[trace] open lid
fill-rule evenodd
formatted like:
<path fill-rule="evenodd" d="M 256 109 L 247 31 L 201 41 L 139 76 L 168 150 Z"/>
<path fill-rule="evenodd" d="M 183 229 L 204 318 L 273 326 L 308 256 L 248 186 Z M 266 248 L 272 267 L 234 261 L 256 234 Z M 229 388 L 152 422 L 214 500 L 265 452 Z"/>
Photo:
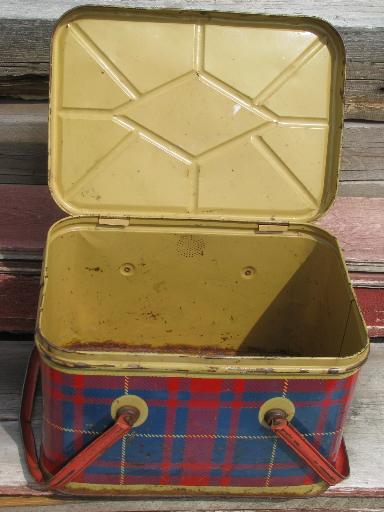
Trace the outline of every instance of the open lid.
<path fill-rule="evenodd" d="M 50 188 L 57 203 L 71 215 L 94 215 L 106 217 L 179 218 L 274 222 L 310 221 L 320 216 L 330 205 L 336 193 L 342 123 L 344 52 L 340 37 L 327 23 L 311 18 L 137 10 L 88 7 L 70 11 L 58 23 L 53 38 L 52 55 L 50 127 Z"/>

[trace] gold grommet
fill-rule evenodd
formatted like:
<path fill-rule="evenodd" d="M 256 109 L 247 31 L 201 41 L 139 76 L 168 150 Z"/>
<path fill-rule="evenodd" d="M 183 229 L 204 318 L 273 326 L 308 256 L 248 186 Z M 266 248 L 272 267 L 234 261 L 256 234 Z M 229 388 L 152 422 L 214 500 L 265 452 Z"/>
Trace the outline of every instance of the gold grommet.
<path fill-rule="evenodd" d="M 139 411 L 139 415 L 136 421 L 132 426 L 137 427 L 144 423 L 148 417 L 149 410 L 147 405 L 145 401 L 140 397 L 135 395 L 131 395 L 123 395 L 117 398 L 112 402 L 111 407 L 111 415 L 113 419 L 116 419 L 118 411 L 123 408 L 128 407 L 133 407 Z"/>
<path fill-rule="evenodd" d="M 125 263 L 120 266 L 120 273 L 125 276 L 132 276 L 135 272 L 136 269 L 134 265 L 130 263 Z"/>
<path fill-rule="evenodd" d="M 275 397 L 263 403 L 259 410 L 259 416 L 258 414 L 259 421 L 263 426 L 269 428 L 269 425 L 266 423 L 265 418 L 266 413 L 271 410 L 276 410 L 281 409 L 286 415 L 287 420 L 290 421 L 292 420 L 295 414 L 295 407 L 292 401 L 287 398 L 283 397 Z"/>
<path fill-rule="evenodd" d="M 256 273 L 256 269 L 254 267 L 250 266 L 247 267 L 243 268 L 243 271 L 242 269 L 241 274 L 242 278 L 247 279 L 253 279 Z"/>

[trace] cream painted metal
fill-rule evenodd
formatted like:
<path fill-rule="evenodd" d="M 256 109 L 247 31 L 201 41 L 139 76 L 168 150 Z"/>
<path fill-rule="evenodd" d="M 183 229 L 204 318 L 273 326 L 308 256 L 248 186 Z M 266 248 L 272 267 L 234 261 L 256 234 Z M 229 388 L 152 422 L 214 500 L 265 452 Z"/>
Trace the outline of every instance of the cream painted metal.
<path fill-rule="evenodd" d="M 50 127 L 50 188 L 58 204 L 74 217 L 55 224 L 48 236 L 38 323 L 37 344 L 57 362 L 87 362 L 95 371 L 105 358 L 121 369 L 131 362 L 148 371 L 163 371 L 167 359 L 167 370 L 231 374 L 272 365 L 281 372 L 295 373 L 299 367 L 316 374 L 326 374 L 331 367 L 342 373 L 352 371 L 367 356 L 367 336 L 336 240 L 324 231 L 304 223 L 319 217 L 330 206 L 336 193 L 341 131 L 344 54 L 340 36 L 326 23 L 312 18 L 138 11 L 119 9 L 84 8 L 71 11 L 59 23 L 53 37 Z"/>
<path fill-rule="evenodd" d="M 212 14 L 166 13 L 91 8 L 70 12 L 59 24 L 53 39 L 50 130 L 50 186 L 54 197 L 62 208 L 72 215 L 100 215 L 109 217 L 180 218 L 252 221 L 306 221 L 315 219 L 330 206 L 336 191 L 341 129 L 343 74 L 343 47 L 339 35 L 324 22 L 315 19 Z"/>

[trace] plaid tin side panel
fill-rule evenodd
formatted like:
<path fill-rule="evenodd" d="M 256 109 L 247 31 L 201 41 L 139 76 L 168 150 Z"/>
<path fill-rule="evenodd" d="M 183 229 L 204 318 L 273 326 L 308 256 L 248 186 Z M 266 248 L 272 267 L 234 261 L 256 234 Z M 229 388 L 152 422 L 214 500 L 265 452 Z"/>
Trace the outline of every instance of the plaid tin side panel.
<path fill-rule="evenodd" d="M 148 419 L 102 455 L 75 480 L 80 483 L 130 485 L 230 486 L 251 487 L 296 486 L 319 482 L 319 477 L 297 456 L 268 430 L 259 423 L 258 410 L 265 401 L 278 396 L 288 397 L 295 405 L 296 413 L 292 423 L 333 463 L 341 442 L 343 422 L 358 373 L 344 379 L 238 379 L 152 376 L 109 376 L 68 374 L 42 365 L 44 411 L 42 441 L 42 463 L 48 472 L 53 473 L 82 448 L 112 424 L 111 402 L 124 394 L 134 394 L 145 400 L 149 408 Z"/>

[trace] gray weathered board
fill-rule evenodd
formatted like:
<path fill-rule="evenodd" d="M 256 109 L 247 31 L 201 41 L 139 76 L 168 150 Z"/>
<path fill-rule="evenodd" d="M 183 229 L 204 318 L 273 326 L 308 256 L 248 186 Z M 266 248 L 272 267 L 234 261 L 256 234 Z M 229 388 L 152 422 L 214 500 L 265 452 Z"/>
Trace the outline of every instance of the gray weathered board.
<path fill-rule="evenodd" d="M 108 502 L 108 511 L 169 510 L 266 510 L 280 508 L 287 510 L 347 509 L 362 510 L 356 499 L 356 508 L 343 497 L 371 497 L 375 499 L 370 504 L 370 510 L 384 510 L 384 500 L 380 509 L 378 498 L 384 497 L 384 459 L 382 451 L 382 441 L 384 437 L 384 402 L 382 398 L 382 382 L 384 371 L 384 344 L 372 344 L 371 351 L 367 364 L 363 367 L 347 422 L 345 433 L 346 442 L 350 457 L 351 475 L 349 479 L 328 491 L 326 497 L 301 500 L 289 500 L 268 502 L 264 499 L 245 499 L 193 501 L 180 499 L 162 500 L 147 500 L 133 499 L 123 502 Z M 0 373 L 3 377 L 2 382 L 0 406 L 0 444 L 2 453 L 0 459 L 0 496 L 18 495 L 29 496 L 50 496 L 48 492 L 39 490 L 31 481 L 24 464 L 17 423 L 19 402 L 23 376 L 32 342 L 28 341 L 9 342 L 1 341 Z M 70 510 L 89 510 L 89 501 L 88 508 L 84 505 L 71 506 Z"/>
<path fill-rule="evenodd" d="M 380 121 L 384 121 L 384 0 L 353 0 L 319 1 L 313 0 L 294 0 L 290 2 L 279 0 L 125 0 L 115 1 L 93 0 L 93 4 L 157 9 L 162 8 L 208 10 L 277 14 L 306 15 L 322 17 L 336 26 L 342 35 L 347 50 L 346 120 L 339 190 L 339 195 L 352 196 L 384 197 L 384 125 Z M 9 0 L 0 0 L 0 97 L 4 100 L 0 105 L 0 183 L 35 184 L 46 184 L 47 141 L 46 120 L 47 107 L 45 103 L 9 103 L 15 99 L 46 99 L 48 91 L 49 49 L 51 32 L 57 19 L 67 10 L 87 2 L 83 0 Z"/>
<path fill-rule="evenodd" d="M 0 0 L 0 183 L 46 184 L 47 140 L 47 106 L 50 34 L 56 21 L 67 9 L 86 3 L 151 8 L 168 8 L 319 16 L 332 23 L 341 33 L 347 50 L 346 116 L 339 194 L 353 196 L 384 196 L 384 122 L 384 55 L 384 0 L 194 0 L 90 0 Z M 183 499 L 157 500 L 79 501 L 56 501 L 33 486 L 23 463 L 17 420 L 22 381 L 31 342 L 16 340 L 10 342 L 0 342 L 0 509 L 14 511 L 29 511 L 33 506 L 45 512 L 126 511 L 153 510 L 170 511 L 225 510 L 297 510 L 379 511 L 384 511 L 384 459 L 383 454 L 384 422 L 384 402 L 382 398 L 384 366 L 384 345 L 374 344 L 369 361 L 363 369 L 347 424 L 346 437 L 351 463 L 352 477 L 323 497 L 298 500 L 189 500 Z M 5 205 L 11 222 L 17 208 L 28 208 L 28 204 Z M 362 219 L 367 218 L 368 209 L 362 208 Z M 358 246 L 367 246 L 362 236 Z M 375 229 L 376 224 L 367 230 Z"/>
<path fill-rule="evenodd" d="M 47 117 L 48 107 L 46 103 L 2 103 L 0 107 L 0 183 L 37 184 L 45 184 L 47 180 Z M 341 182 L 339 194 L 345 196 L 367 196 L 384 197 L 384 123 L 345 122 L 340 178 Z"/>
<path fill-rule="evenodd" d="M 384 102 L 384 61 L 383 57 L 384 39 L 384 5 L 382 0 L 334 0 L 295 0 L 288 2 L 281 0 L 153 0 L 126 0 L 114 1 L 93 0 L 93 4 L 115 5 L 140 8 L 168 8 L 278 14 L 307 15 L 322 17 L 337 27 L 345 43 L 347 54 L 346 115 L 347 119 L 384 120 L 383 106 Z M 81 0 L 17 0 L 2 0 L 0 15 L 0 96 L 23 98 L 46 98 L 48 93 L 48 80 L 50 35 L 55 22 L 66 10 L 88 2 Z"/>

